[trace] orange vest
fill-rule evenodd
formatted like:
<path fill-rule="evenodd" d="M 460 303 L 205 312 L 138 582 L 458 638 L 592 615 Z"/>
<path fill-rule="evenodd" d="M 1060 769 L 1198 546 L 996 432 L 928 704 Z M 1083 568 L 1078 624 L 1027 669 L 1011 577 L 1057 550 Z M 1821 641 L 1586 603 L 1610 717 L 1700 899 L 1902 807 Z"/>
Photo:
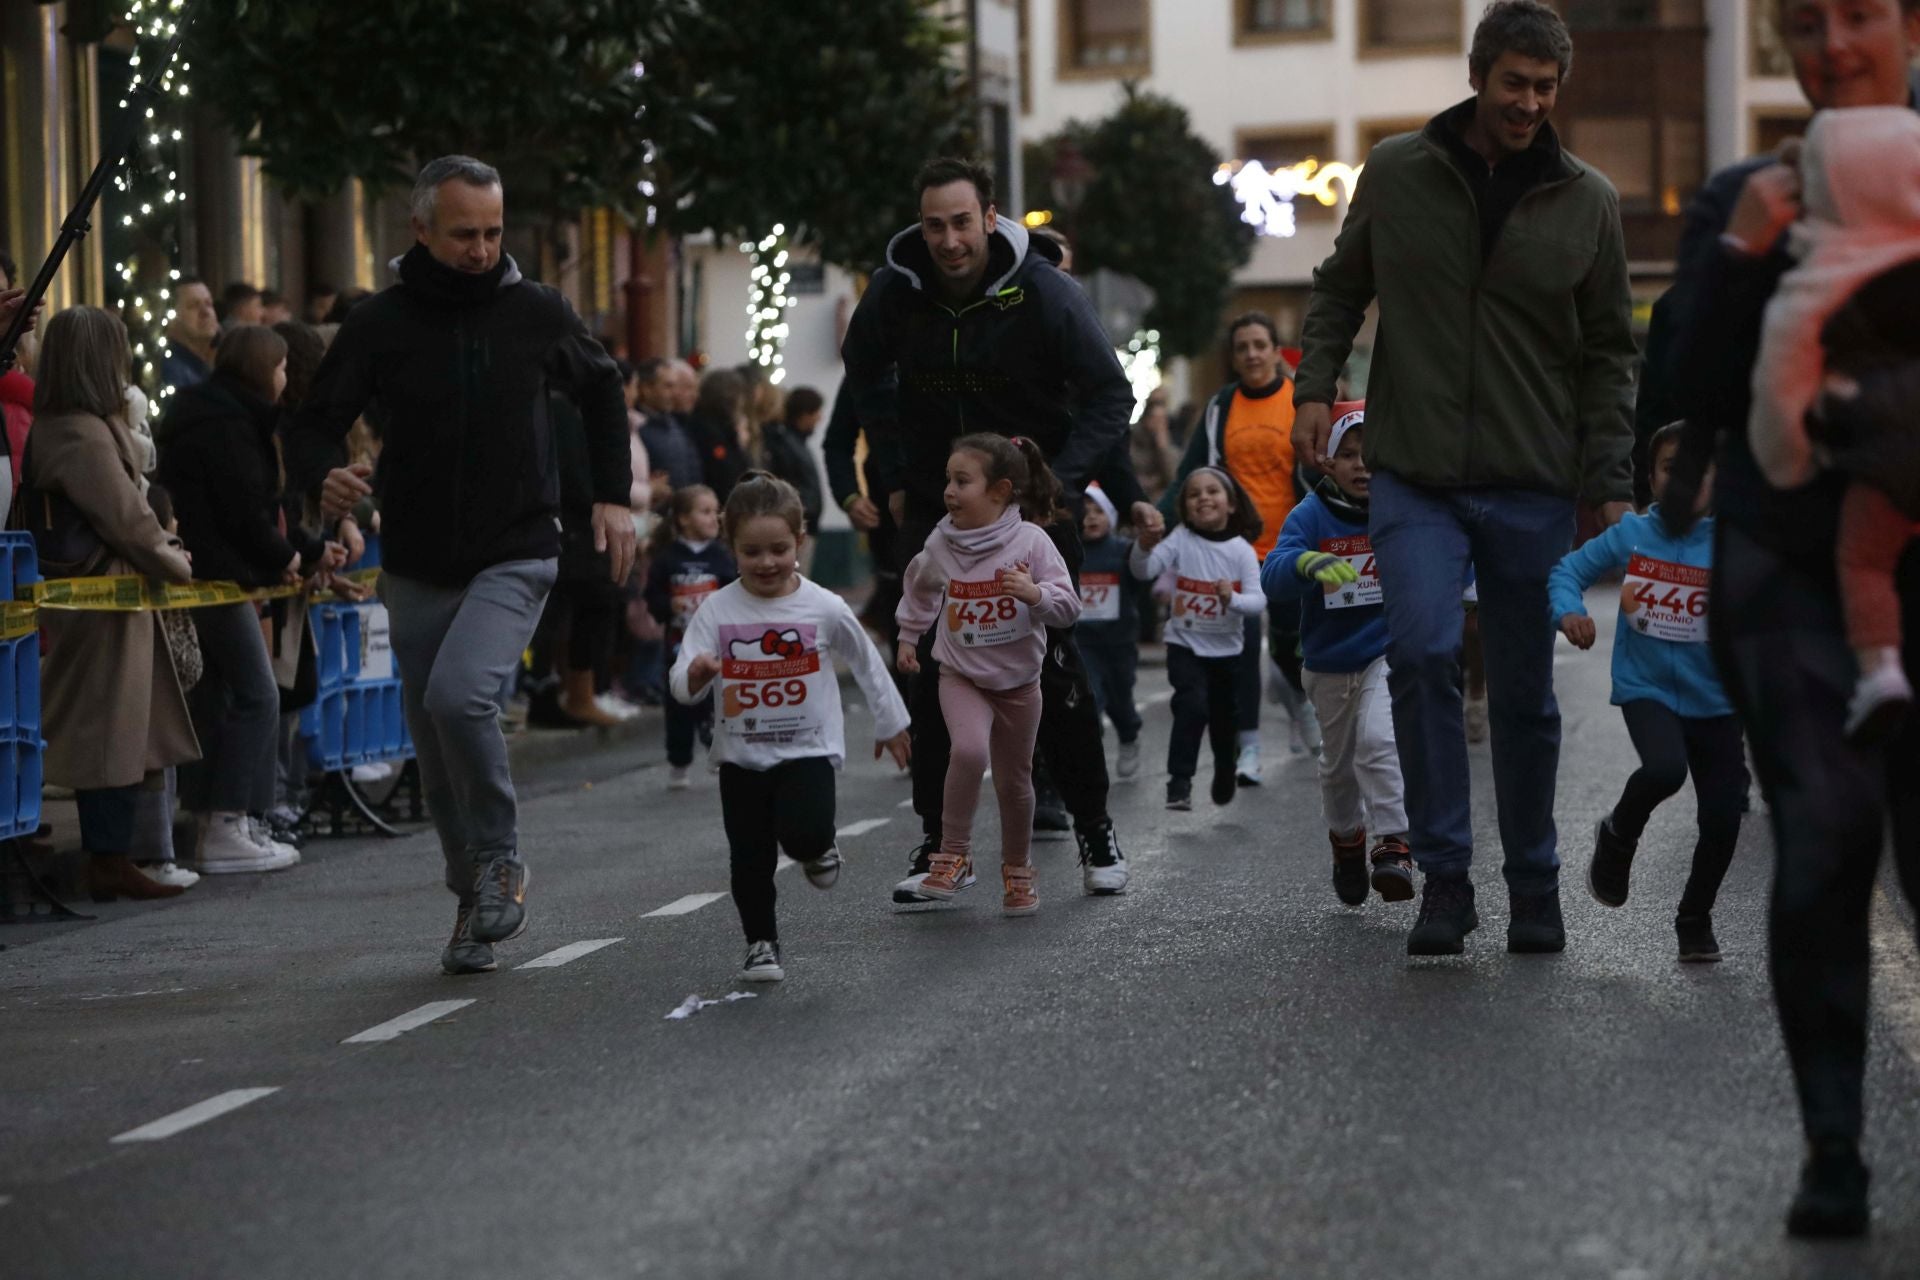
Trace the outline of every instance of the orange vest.
<path fill-rule="evenodd" d="M 1221 430 L 1220 453 L 1226 469 L 1247 493 L 1261 516 L 1263 527 L 1254 547 L 1262 562 L 1273 547 L 1296 501 L 1294 452 L 1291 437 L 1295 417 L 1292 380 L 1283 378 L 1277 391 L 1263 398 L 1250 398 L 1236 389 Z"/>

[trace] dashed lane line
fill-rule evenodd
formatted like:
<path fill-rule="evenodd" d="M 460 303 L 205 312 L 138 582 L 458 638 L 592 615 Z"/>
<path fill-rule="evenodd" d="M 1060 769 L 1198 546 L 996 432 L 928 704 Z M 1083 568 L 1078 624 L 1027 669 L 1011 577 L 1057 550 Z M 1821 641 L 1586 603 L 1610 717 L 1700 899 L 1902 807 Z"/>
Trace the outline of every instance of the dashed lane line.
<path fill-rule="evenodd" d="M 848 839 L 860 836 L 889 824 L 893 819 L 889 817 L 860 819 L 859 820 L 837 830 L 835 834 L 837 839 Z"/>
<path fill-rule="evenodd" d="M 342 1043 L 348 1044 L 385 1042 L 396 1039 L 401 1035 L 475 1003 L 474 998 L 432 1002 L 347 1038 Z"/>
<path fill-rule="evenodd" d="M 624 938 L 606 938 L 594 940 L 585 940 L 566 945 L 521 964 L 516 968 L 523 969 L 556 968 L 620 942 Z"/>
<path fill-rule="evenodd" d="M 645 914 L 642 918 L 669 917 L 689 914 L 728 895 L 718 892 L 688 895 Z"/>
<path fill-rule="evenodd" d="M 110 1141 L 115 1144 L 138 1142 L 159 1141 L 238 1109 L 279 1091 L 278 1086 L 237 1089 L 225 1092 L 113 1137 Z"/>

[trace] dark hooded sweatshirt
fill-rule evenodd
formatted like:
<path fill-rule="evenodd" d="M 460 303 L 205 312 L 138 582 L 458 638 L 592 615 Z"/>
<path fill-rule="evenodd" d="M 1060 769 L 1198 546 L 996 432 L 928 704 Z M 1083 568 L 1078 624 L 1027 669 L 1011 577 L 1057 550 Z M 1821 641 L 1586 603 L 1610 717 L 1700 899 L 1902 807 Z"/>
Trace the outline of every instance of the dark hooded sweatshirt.
<path fill-rule="evenodd" d="M 883 494 L 904 490 L 913 511 L 933 518 L 943 513 L 944 469 L 953 439 L 979 431 L 1033 438 L 1068 491 L 1077 495 L 1121 453 L 1134 407 L 1133 391 L 1087 295 L 1056 267 L 1060 250 L 1048 240 L 1031 240 L 1021 225 L 1001 217 L 989 237 L 989 265 L 979 294 L 954 306 L 938 291 L 936 270 L 917 224 L 896 235 L 852 318 L 842 352 L 855 410 L 876 452 L 875 475 Z"/>
<path fill-rule="evenodd" d="M 341 328 L 287 437 L 289 476 L 301 492 L 316 492 L 329 469 L 344 464 L 343 439 L 357 417 L 377 398 L 385 425 L 383 449 L 374 484 L 381 506 L 384 564 L 395 574 L 447 586 L 463 586 L 484 569 L 511 560 L 556 558 L 561 546 L 559 471 L 547 392 L 558 391 L 578 404 L 584 423 L 593 502 L 628 506 L 631 480 L 627 419 L 618 370 L 557 289 L 525 280 L 508 255 L 487 275 L 470 275 L 442 265 L 418 245 L 398 261 L 400 282 L 356 307 Z"/>

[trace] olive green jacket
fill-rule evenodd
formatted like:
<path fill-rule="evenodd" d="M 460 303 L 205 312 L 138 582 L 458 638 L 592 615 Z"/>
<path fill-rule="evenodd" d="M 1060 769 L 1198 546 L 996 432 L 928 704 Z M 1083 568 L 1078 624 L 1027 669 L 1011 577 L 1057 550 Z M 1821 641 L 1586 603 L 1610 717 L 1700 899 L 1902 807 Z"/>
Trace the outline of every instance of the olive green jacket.
<path fill-rule="evenodd" d="M 1471 188 L 1450 159 L 1441 134 L 1449 111 L 1418 132 L 1387 138 L 1371 152 L 1332 253 L 1315 273 L 1296 382 L 1296 404 L 1335 401 L 1338 379 L 1370 302 L 1378 298 L 1380 319 L 1368 383 L 1365 452 L 1369 466 L 1413 483 L 1436 487 L 1496 486 L 1542 491 L 1594 503 L 1632 500 L 1632 416 L 1637 349 L 1631 333 L 1629 285 L 1617 193 L 1603 176 L 1560 149 L 1547 124 L 1547 144 L 1557 153 L 1544 178 L 1520 197 L 1483 266 L 1478 217 Z"/>

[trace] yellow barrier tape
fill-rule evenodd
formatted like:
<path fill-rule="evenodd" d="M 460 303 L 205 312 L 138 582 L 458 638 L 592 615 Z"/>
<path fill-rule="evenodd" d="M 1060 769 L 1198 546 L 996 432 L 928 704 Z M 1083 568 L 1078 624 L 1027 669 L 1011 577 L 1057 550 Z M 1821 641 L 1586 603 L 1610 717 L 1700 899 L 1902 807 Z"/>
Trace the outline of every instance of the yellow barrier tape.
<path fill-rule="evenodd" d="M 173 584 L 134 575 L 55 579 L 23 587 L 27 599 L 0 603 L 0 640 L 17 639 L 37 629 L 39 611 L 134 612 L 200 608 L 311 595 L 313 604 L 342 599 L 333 591 L 312 592 L 304 585 L 249 589 L 232 582 L 204 582 Z M 378 579 L 379 569 L 366 569 L 343 576 L 366 587 Z"/>

